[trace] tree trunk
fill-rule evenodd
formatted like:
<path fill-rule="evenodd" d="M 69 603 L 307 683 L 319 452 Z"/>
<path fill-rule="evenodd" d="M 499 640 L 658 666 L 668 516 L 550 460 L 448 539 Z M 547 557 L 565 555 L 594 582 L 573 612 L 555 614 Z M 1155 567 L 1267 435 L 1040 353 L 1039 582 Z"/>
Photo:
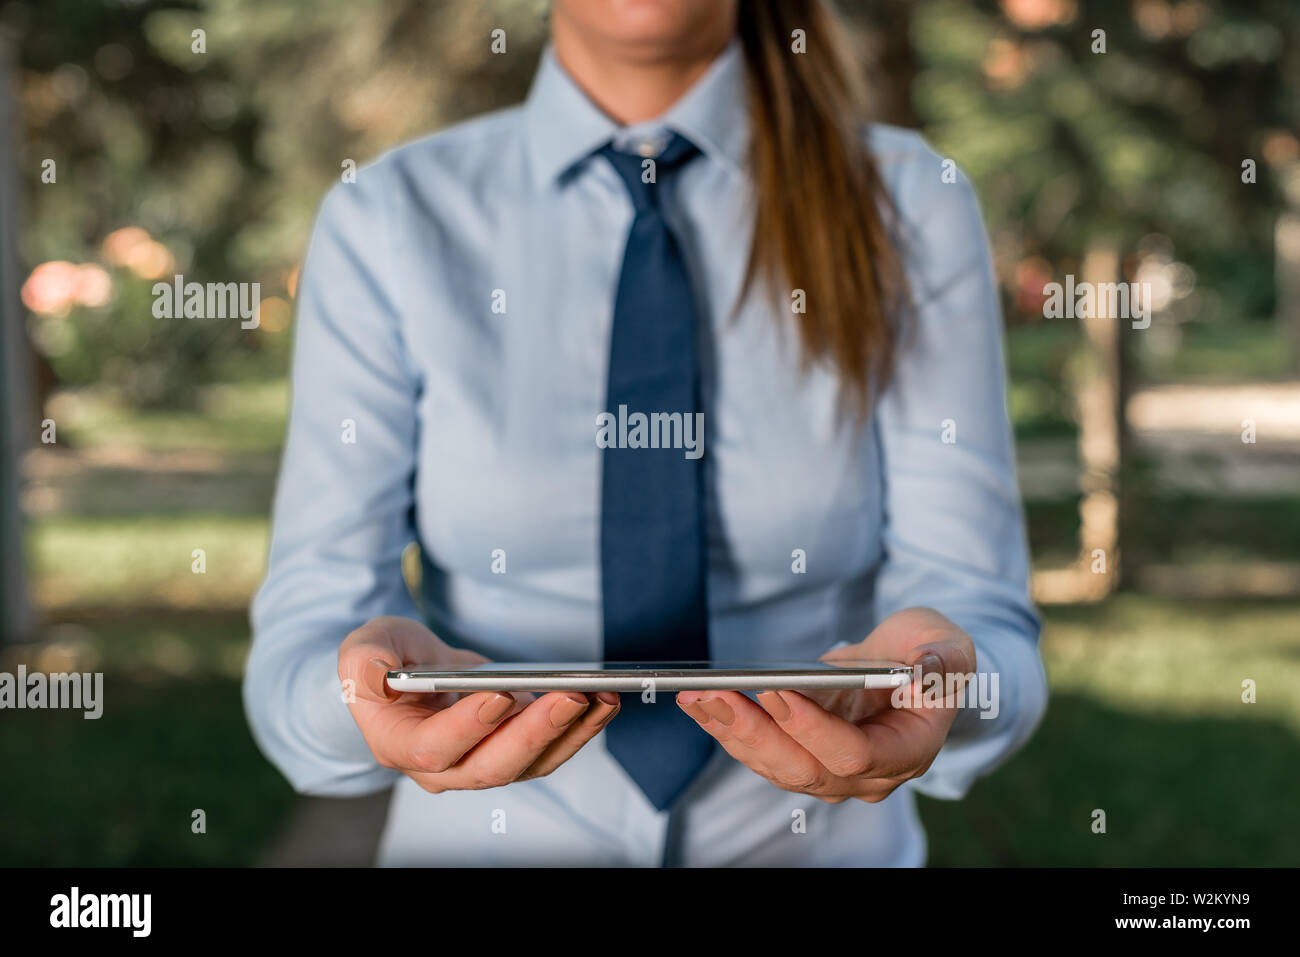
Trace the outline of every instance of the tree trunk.
<path fill-rule="evenodd" d="M 1085 343 L 1084 367 L 1075 388 L 1078 420 L 1081 498 L 1080 509 L 1079 564 L 1084 575 L 1081 585 L 1083 597 L 1099 599 L 1120 587 L 1131 577 L 1130 553 L 1124 535 L 1131 509 L 1126 499 L 1123 471 L 1130 445 L 1125 413 L 1130 378 L 1125 346 L 1127 318 L 1109 315 L 1107 297 L 1098 295 L 1094 315 L 1081 319 Z M 1097 286 L 1120 280 L 1117 251 L 1106 245 L 1093 245 L 1084 258 L 1081 280 Z"/>
<path fill-rule="evenodd" d="M 1295 162 L 1284 174 L 1284 202 L 1275 226 L 1276 313 L 1279 335 L 1290 346 L 1290 370 L 1300 373 L 1300 162 Z"/>
<path fill-rule="evenodd" d="M 0 35 L 0 155 L 5 161 L 0 163 L 0 408 L 4 409 L 0 417 L 0 641 L 30 639 L 34 625 L 26 590 L 20 504 L 20 463 L 35 421 L 32 411 L 28 358 L 31 353 L 24 333 L 23 314 L 20 307 L 17 243 L 18 215 L 18 185 L 14 159 L 19 155 L 17 140 L 18 122 L 13 98 L 12 71 L 16 59 L 6 38 Z"/>

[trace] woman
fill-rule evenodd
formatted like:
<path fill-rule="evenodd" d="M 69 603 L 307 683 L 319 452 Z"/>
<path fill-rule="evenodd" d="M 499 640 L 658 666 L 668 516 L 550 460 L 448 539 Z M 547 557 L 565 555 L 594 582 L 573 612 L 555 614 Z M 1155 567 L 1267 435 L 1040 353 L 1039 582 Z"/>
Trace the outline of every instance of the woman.
<path fill-rule="evenodd" d="M 399 148 L 330 193 L 321 209 L 299 293 L 292 417 L 277 498 L 269 574 L 256 600 L 245 700 L 259 744 L 301 792 L 351 796 L 396 784 L 379 860 L 392 864 L 922 864 L 926 850 L 911 791 L 955 799 L 1030 735 L 1046 699 L 1004 396 L 998 301 L 973 191 L 911 132 L 858 123 L 860 100 L 833 42 L 841 29 L 822 1 L 555 0 L 550 44 L 527 102 Z M 493 660 L 812 659 L 825 655 L 910 662 L 927 673 L 969 677 L 997 693 L 976 710 L 941 701 L 882 702 L 863 693 L 816 701 L 796 693 L 691 692 L 645 704 L 633 696 L 472 694 L 459 700 L 393 693 L 383 673 L 404 664 L 462 665 Z M 673 412 L 704 430 L 653 449 L 596 425 L 628 412 Z M 419 607 L 402 582 L 401 554 L 413 539 L 422 547 Z"/>

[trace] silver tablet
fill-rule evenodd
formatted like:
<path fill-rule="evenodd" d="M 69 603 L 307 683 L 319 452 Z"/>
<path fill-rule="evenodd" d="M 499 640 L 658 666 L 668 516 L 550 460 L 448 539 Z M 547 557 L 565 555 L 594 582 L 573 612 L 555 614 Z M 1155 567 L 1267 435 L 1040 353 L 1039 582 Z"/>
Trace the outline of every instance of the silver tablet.
<path fill-rule="evenodd" d="M 539 692 L 560 691 L 593 692 L 605 691 L 622 692 L 708 690 L 794 690 L 891 689 L 910 683 L 913 669 L 901 663 L 882 661 L 793 662 L 712 662 L 631 662 L 543 663 L 491 662 L 469 671 L 449 671 L 428 667 L 413 667 L 390 671 L 386 678 L 391 689 L 404 692 L 448 692 L 503 691 Z"/>

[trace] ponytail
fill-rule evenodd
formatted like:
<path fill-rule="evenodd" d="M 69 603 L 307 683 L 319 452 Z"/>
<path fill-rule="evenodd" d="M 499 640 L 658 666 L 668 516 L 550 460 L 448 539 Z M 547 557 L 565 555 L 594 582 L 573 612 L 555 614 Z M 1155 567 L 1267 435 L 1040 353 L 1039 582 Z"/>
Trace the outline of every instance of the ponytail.
<path fill-rule="evenodd" d="M 753 135 L 751 161 L 756 187 L 756 224 L 745 286 L 761 276 L 766 292 L 785 307 L 795 287 L 806 292 L 806 314 L 795 316 L 804 362 L 829 361 L 838 372 L 844 400 L 861 416 L 869 409 L 872 388 L 888 383 L 907 297 L 902 263 L 885 218 L 894 215 L 880 176 L 865 143 L 865 98 L 852 63 L 840 42 L 846 28 L 826 0 L 740 0 L 738 28 L 750 78 Z M 793 52 L 799 30 L 807 52 Z"/>

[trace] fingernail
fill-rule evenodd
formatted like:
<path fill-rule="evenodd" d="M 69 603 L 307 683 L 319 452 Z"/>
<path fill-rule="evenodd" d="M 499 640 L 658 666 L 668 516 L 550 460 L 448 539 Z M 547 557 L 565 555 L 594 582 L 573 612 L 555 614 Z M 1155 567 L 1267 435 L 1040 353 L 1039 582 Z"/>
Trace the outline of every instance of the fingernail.
<path fill-rule="evenodd" d="M 514 697 L 496 692 L 492 697 L 481 705 L 478 711 L 478 719 L 485 724 L 494 724 L 501 720 L 511 709 L 514 704 Z"/>
<path fill-rule="evenodd" d="M 386 683 L 386 675 L 390 668 L 389 663 L 380 658 L 371 658 L 368 663 L 372 666 L 365 670 L 364 678 L 371 692 L 386 700 L 394 700 L 400 693 L 389 688 Z"/>
<path fill-rule="evenodd" d="M 702 711 L 695 702 L 685 702 L 678 697 L 677 702 L 680 708 L 696 721 L 702 724 L 710 720 L 709 715 Z"/>
<path fill-rule="evenodd" d="M 605 714 L 599 720 L 598 727 L 603 727 L 611 721 L 615 715 L 619 713 L 621 704 L 621 697 L 619 694 L 610 692 L 601 692 L 596 695 L 597 700 L 605 707 Z"/>
<path fill-rule="evenodd" d="M 602 728 L 613 720 L 614 717 L 620 712 L 621 708 L 618 706 L 613 706 L 608 709 L 606 714 L 601 718 L 597 726 L 598 728 Z"/>
<path fill-rule="evenodd" d="M 762 692 L 757 695 L 758 702 L 777 722 L 783 722 L 789 719 L 791 715 L 791 711 L 784 699 L 777 692 Z"/>
<path fill-rule="evenodd" d="M 932 653 L 927 653 L 914 663 L 914 668 L 920 666 L 922 676 L 928 675 L 934 673 L 943 674 L 943 662 L 938 656 Z"/>
<path fill-rule="evenodd" d="M 577 700 L 566 696 L 551 708 L 549 716 L 552 726 L 556 728 L 562 728 L 570 724 L 587 709 L 588 704 L 585 698 Z"/>
<path fill-rule="evenodd" d="M 731 707 L 727 705 L 725 701 L 717 698 L 698 701 L 698 706 L 724 726 L 729 726 L 733 724 L 735 719 L 735 714 Z"/>

